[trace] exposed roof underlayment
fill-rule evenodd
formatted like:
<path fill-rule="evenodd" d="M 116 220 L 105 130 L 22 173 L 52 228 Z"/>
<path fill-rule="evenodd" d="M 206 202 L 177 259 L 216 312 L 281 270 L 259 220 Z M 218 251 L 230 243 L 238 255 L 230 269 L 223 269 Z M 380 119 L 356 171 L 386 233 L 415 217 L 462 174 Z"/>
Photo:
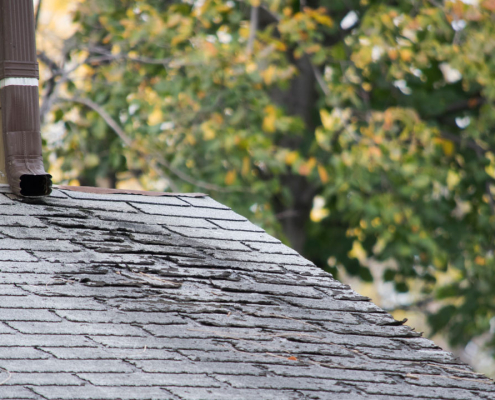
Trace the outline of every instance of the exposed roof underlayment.
<path fill-rule="evenodd" d="M 27 201 L 13 196 L 7 186 L 0 186 L 0 399 L 277 399 L 399 400 L 412 399 L 495 399 L 495 386 L 489 380 L 398 321 L 315 266 L 247 220 L 208 197 L 182 195 L 153 197 L 133 194 L 100 194 L 58 189 L 49 197 Z"/>

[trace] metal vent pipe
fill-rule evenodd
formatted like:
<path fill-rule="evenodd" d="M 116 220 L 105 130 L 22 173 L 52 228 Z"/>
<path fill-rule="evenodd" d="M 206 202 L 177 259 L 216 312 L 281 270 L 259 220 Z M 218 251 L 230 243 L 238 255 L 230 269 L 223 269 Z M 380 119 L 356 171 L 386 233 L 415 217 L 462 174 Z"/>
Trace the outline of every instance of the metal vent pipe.
<path fill-rule="evenodd" d="M 0 0 L 0 98 L 1 116 L 6 170 L 8 181 L 13 193 L 23 196 L 42 196 L 51 194 L 51 175 L 46 173 L 43 165 L 40 126 L 38 85 L 39 81 L 39 75 L 36 51 L 33 0 Z"/>

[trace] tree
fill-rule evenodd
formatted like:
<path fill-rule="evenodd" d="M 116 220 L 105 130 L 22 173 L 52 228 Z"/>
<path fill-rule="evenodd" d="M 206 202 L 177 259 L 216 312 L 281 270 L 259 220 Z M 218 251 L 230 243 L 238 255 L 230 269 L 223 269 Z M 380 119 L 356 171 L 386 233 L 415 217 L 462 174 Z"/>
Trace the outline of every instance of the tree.
<path fill-rule="evenodd" d="M 53 123 L 64 124 L 65 134 L 55 151 L 66 178 L 93 185 L 103 176 L 114 186 L 123 172 L 131 172 L 148 189 L 202 190 L 258 222 L 326 270 L 338 275 L 341 269 L 370 281 L 369 260 L 385 263 L 384 280 L 395 282 L 396 291 L 407 292 L 410 282 L 423 281 L 423 305 L 430 299 L 441 300 L 442 308 L 429 311 L 432 330 L 447 332 L 452 344 L 463 344 L 488 331 L 495 316 L 494 199 L 495 160 L 494 115 L 491 111 L 495 95 L 494 61 L 495 33 L 495 0 L 478 2 L 409 0 L 400 2 L 383 0 L 229 1 L 88 0 L 78 4 L 73 16 L 78 32 L 67 41 L 60 61 L 56 62 L 43 52 L 39 57 L 53 77 L 44 84 L 43 109 Z"/>

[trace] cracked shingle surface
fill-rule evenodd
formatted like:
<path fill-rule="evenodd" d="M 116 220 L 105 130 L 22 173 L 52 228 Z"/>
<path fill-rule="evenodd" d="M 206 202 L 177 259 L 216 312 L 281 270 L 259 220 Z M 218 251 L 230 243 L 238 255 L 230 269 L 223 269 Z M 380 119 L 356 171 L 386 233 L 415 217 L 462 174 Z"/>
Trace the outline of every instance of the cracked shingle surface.
<path fill-rule="evenodd" d="M 5 186 L 0 188 L 0 399 L 129 399 L 214 400 L 229 399 L 297 399 L 380 400 L 433 399 L 454 400 L 495 399 L 495 387 L 491 381 L 377 307 L 233 211 L 209 198 L 181 195 L 157 197 L 124 194 L 95 194 L 56 189 L 50 198 L 26 201 L 14 197 Z"/>

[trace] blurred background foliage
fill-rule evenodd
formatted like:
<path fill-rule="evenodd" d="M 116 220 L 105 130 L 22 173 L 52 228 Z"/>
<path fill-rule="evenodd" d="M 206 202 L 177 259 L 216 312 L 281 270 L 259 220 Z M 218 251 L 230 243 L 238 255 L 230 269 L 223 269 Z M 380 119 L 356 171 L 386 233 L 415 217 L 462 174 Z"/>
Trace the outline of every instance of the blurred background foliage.
<path fill-rule="evenodd" d="M 495 348 L 495 258 L 494 254 L 495 202 L 495 112 L 495 0 L 261 0 L 81 0 L 77 1 L 39 0 L 38 5 L 38 47 L 43 79 L 41 95 L 45 145 L 51 172 L 58 183 L 153 190 L 203 191 L 240 212 L 340 279 L 371 282 L 382 297 L 382 304 L 399 316 L 401 312 L 426 314 L 430 335 L 440 334 L 466 357 L 482 352 L 485 357 L 477 367 L 493 375 L 495 370 L 486 357 L 491 358 Z"/>

